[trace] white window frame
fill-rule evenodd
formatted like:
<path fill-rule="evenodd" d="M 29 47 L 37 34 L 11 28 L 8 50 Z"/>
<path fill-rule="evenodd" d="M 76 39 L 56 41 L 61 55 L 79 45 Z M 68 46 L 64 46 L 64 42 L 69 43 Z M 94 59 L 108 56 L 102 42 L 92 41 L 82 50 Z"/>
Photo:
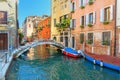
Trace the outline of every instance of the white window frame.
<path fill-rule="evenodd" d="M 87 14 L 86 15 L 86 24 L 87 26 L 90 22 L 89 21 L 89 15 L 92 13 L 93 13 L 93 21 L 92 25 L 94 25 L 96 22 L 96 11 L 95 11 L 91 12 Z"/>
<path fill-rule="evenodd" d="M 111 7 L 110 8 L 110 20 L 109 21 L 111 22 L 113 20 L 114 16 L 113 12 L 114 14 L 113 10 L 114 12 L 114 5 L 110 5 L 108 6 L 107 6 L 103 8 L 100 9 L 100 22 L 104 22 L 105 20 L 104 19 L 104 15 L 105 11 L 104 13 L 105 8 Z"/>
<path fill-rule="evenodd" d="M 94 32 L 87 32 L 86 40 L 88 41 L 88 35 L 89 33 L 93 33 L 93 43 L 91 45 L 95 44 L 94 43 Z"/>
<path fill-rule="evenodd" d="M 79 0 L 79 6 L 82 7 L 80 6 L 85 6 L 86 4 L 86 0 L 83 0 L 83 3 L 81 3 L 81 0 Z"/>
<path fill-rule="evenodd" d="M 82 20 L 83 22 L 82 18 L 84 15 L 84 24 L 83 25 L 84 27 L 86 23 L 85 18 L 86 18 L 84 14 L 83 16 L 80 17 L 80 27 L 82 24 Z"/>
<path fill-rule="evenodd" d="M 112 40 L 112 31 L 110 30 L 104 30 L 106 31 L 102 31 L 101 38 L 101 45 L 105 46 L 102 44 L 103 40 L 103 36 L 102 36 L 104 32 L 110 32 L 110 41 Z M 110 42 L 110 43 L 111 43 L 112 42 Z"/>
<path fill-rule="evenodd" d="M 79 39 L 80 39 L 80 34 L 84 34 L 84 42 L 86 42 L 86 40 L 85 40 L 85 32 L 80 32 L 80 34 L 79 34 Z M 80 40 L 79 41 L 80 41 Z"/>

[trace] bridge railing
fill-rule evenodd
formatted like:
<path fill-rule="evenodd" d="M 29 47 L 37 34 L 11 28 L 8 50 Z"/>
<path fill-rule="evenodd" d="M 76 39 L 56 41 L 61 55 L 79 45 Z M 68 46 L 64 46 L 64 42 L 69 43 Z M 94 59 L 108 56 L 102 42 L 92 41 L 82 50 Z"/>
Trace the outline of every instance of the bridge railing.
<path fill-rule="evenodd" d="M 8 55 L 9 57 L 8 53 L 0 53 L 0 72 L 2 69 L 8 61 Z"/>
<path fill-rule="evenodd" d="M 53 40 L 47 39 L 40 39 L 39 42 L 44 42 L 48 43 L 53 44 L 59 47 L 64 48 L 64 46 L 60 43 L 57 42 Z"/>

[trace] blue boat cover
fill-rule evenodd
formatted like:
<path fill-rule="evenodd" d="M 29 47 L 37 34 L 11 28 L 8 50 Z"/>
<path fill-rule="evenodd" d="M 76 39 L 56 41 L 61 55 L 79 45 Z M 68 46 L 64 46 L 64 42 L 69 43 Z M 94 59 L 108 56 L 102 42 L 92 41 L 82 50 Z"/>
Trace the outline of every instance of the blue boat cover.
<path fill-rule="evenodd" d="M 68 48 L 68 47 L 64 49 L 65 51 L 70 53 L 73 54 L 78 54 L 76 50 L 71 49 L 73 48 Z"/>

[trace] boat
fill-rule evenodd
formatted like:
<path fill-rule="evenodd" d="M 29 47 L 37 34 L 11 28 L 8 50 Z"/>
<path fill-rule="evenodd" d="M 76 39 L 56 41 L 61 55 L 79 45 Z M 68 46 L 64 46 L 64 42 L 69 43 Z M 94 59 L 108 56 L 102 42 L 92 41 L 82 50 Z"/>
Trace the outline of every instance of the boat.
<path fill-rule="evenodd" d="M 91 57 L 86 54 L 82 53 L 84 54 L 86 59 L 94 64 L 96 64 L 102 67 L 105 67 L 110 69 L 115 70 L 120 72 L 120 66 L 113 64 L 108 63 L 100 60 L 97 60 Z"/>
<path fill-rule="evenodd" d="M 79 58 L 80 56 L 80 54 L 75 50 L 71 48 L 70 48 L 66 47 L 68 48 L 63 49 L 63 54 L 67 55 L 67 56 L 75 58 Z"/>

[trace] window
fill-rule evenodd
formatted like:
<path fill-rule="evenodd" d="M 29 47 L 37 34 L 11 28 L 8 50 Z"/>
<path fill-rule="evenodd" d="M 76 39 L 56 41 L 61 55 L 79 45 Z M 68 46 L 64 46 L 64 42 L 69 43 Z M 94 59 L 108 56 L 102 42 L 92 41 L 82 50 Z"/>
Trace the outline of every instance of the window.
<path fill-rule="evenodd" d="M 52 39 L 56 41 L 56 37 L 52 37 L 54 38 Z"/>
<path fill-rule="evenodd" d="M 28 22 L 30 22 L 30 19 L 28 19 Z"/>
<path fill-rule="evenodd" d="M 60 24 L 62 21 L 62 17 L 60 17 L 59 20 Z"/>
<path fill-rule="evenodd" d="M 54 19 L 54 27 L 56 27 L 56 19 Z"/>
<path fill-rule="evenodd" d="M 82 44 L 84 41 L 84 33 L 81 33 L 80 36 L 80 43 Z"/>
<path fill-rule="evenodd" d="M 85 6 L 85 2 L 87 1 L 84 0 L 79 0 L 80 7 L 84 7 Z"/>
<path fill-rule="evenodd" d="M 64 32 L 64 35 L 68 35 L 68 32 Z"/>
<path fill-rule="evenodd" d="M 31 26 L 31 24 L 29 24 L 29 29 Z"/>
<path fill-rule="evenodd" d="M 88 33 L 87 42 L 88 44 L 92 44 L 93 42 L 93 33 Z"/>
<path fill-rule="evenodd" d="M 95 0 L 87 0 L 89 5 L 92 5 L 94 1 Z"/>
<path fill-rule="evenodd" d="M 72 28 L 76 27 L 76 19 L 72 19 L 71 21 L 70 19 L 70 28 Z"/>
<path fill-rule="evenodd" d="M 64 15 L 64 19 L 68 18 L 67 17 L 67 15 Z"/>
<path fill-rule="evenodd" d="M 63 42 L 63 36 L 60 37 L 60 42 Z"/>
<path fill-rule="evenodd" d="M 72 2 L 71 5 L 71 12 L 74 12 L 76 7 L 75 4 L 75 2 Z"/>
<path fill-rule="evenodd" d="M 110 7 L 108 7 L 104 9 L 104 13 L 105 11 L 104 16 L 104 21 L 109 21 L 110 19 Z"/>
<path fill-rule="evenodd" d="M 67 6 L 67 4 L 65 4 L 65 9 Z"/>
<path fill-rule="evenodd" d="M 102 35 L 102 44 L 105 45 L 110 45 L 110 32 L 109 31 L 107 32 L 103 32 Z"/>
<path fill-rule="evenodd" d="M 96 12 L 94 10 L 94 12 L 87 14 L 86 15 L 86 25 L 89 26 L 87 25 L 91 25 L 95 24 L 96 20 Z"/>
<path fill-rule="evenodd" d="M 72 9 L 74 12 L 75 8 L 75 3 L 72 3 Z"/>
<path fill-rule="evenodd" d="M 80 22 L 80 26 L 84 26 L 85 22 L 83 21 L 85 21 L 85 17 L 83 16 L 81 16 Z"/>
<path fill-rule="evenodd" d="M 103 22 L 107 22 L 105 23 L 112 21 L 113 19 L 113 5 L 108 6 L 110 7 L 102 8 L 100 11 L 100 21 Z"/>
<path fill-rule="evenodd" d="M 56 11 L 56 7 L 53 7 L 53 13 L 57 12 Z"/>
<path fill-rule="evenodd" d="M 90 13 L 89 16 L 89 24 L 93 24 L 93 13 Z"/>

